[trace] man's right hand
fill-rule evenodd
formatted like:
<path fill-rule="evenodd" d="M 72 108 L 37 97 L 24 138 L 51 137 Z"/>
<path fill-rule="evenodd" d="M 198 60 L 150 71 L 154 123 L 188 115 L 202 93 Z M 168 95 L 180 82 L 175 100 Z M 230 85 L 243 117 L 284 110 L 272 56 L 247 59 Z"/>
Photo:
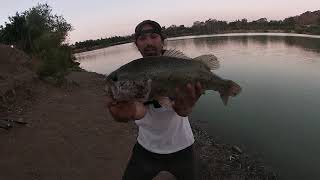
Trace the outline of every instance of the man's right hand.
<path fill-rule="evenodd" d="M 135 101 L 127 102 L 117 102 L 112 99 L 109 97 L 107 97 L 107 106 L 109 110 L 109 111 L 115 120 L 121 122 L 127 122 L 130 120 L 137 120 L 143 118 L 145 115 L 147 110 L 143 103 Z"/>

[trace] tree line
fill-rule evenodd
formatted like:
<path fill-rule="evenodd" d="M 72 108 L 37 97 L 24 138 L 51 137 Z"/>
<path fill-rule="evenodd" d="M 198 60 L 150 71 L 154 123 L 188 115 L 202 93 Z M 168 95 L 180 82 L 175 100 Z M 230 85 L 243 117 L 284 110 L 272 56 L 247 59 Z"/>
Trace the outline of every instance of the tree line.
<path fill-rule="evenodd" d="M 107 38 L 102 38 L 94 40 L 88 40 L 80 42 L 76 42 L 73 46 L 73 50 L 74 48 L 76 53 L 77 52 L 86 51 L 99 48 L 106 47 L 119 44 L 127 43 L 132 41 L 133 37 L 133 35 L 128 35 L 130 36 L 115 36 Z"/>
<path fill-rule="evenodd" d="M 240 32 L 267 32 L 271 31 L 280 32 L 292 32 L 297 33 L 312 34 L 316 34 L 320 35 L 320 16 L 315 24 L 307 25 L 302 25 L 296 22 L 295 17 L 291 17 L 283 20 L 272 20 L 268 21 L 267 18 L 262 18 L 250 22 L 246 19 L 243 19 L 230 22 L 213 19 L 209 19 L 205 21 L 195 21 L 191 27 L 187 27 L 183 25 L 172 25 L 168 27 L 163 26 L 162 29 L 164 33 L 167 37 L 172 37 L 192 35 L 217 34 L 221 33 Z M 76 42 L 74 45 L 74 49 L 83 50 L 88 50 L 98 48 L 105 47 L 117 44 L 130 42 L 133 41 L 134 34 L 126 36 L 116 36 L 108 38 L 103 38 L 96 40 L 88 40 L 80 42 Z"/>

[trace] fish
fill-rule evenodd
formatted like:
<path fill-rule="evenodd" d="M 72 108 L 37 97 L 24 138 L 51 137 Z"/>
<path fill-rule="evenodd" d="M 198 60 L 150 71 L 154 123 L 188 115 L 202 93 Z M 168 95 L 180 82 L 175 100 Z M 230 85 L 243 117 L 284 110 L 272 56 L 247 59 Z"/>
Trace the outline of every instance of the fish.
<path fill-rule="evenodd" d="M 241 87 L 236 83 L 230 80 L 223 79 L 212 72 L 216 69 L 220 67 L 219 61 L 217 59 L 213 54 L 208 54 L 193 58 L 166 56 L 153 56 L 136 59 L 122 66 L 106 76 L 106 83 L 105 90 L 110 98 L 118 102 L 125 101 L 134 101 L 145 102 L 159 99 L 159 102 L 163 102 L 163 97 L 169 97 L 169 99 L 174 100 L 176 93 L 176 88 L 190 83 L 194 84 L 200 82 L 202 89 L 207 90 L 212 90 L 220 92 L 225 92 L 233 86 L 238 86 L 240 94 Z M 228 96 L 221 95 L 222 101 L 226 106 L 228 101 Z"/>

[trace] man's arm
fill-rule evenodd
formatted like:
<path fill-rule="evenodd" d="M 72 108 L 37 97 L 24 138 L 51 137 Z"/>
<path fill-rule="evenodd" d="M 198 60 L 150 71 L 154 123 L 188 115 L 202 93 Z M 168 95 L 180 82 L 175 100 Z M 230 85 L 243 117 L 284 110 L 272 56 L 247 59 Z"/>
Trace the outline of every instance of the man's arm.
<path fill-rule="evenodd" d="M 131 120 L 136 120 L 140 119 L 144 117 L 146 113 L 146 108 L 142 103 L 138 102 L 116 102 L 111 99 L 112 98 L 107 97 L 107 106 L 110 113 L 114 119 L 115 120 L 119 122 L 127 122 Z"/>

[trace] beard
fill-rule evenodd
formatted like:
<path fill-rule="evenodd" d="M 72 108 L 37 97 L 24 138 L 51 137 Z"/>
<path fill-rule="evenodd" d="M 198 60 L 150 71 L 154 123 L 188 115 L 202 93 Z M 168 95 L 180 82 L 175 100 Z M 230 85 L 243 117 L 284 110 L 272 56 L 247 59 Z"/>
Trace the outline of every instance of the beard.
<path fill-rule="evenodd" d="M 156 47 L 150 45 L 148 46 L 143 49 L 143 53 L 142 53 L 144 57 L 152 56 L 156 56 L 160 55 L 159 51 L 160 52 Z"/>

